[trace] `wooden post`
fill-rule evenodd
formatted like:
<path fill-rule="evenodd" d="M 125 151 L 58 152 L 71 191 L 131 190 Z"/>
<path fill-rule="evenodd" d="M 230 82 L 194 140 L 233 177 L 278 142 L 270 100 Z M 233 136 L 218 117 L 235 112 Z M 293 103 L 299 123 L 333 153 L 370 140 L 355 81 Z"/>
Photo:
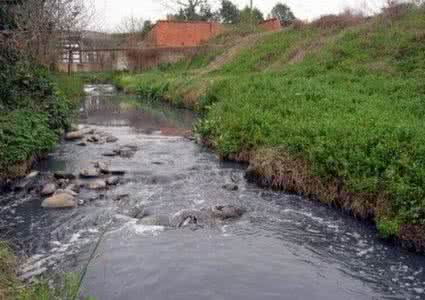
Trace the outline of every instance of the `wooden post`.
<path fill-rule="evenodd" d="M 72 46 L 73 45 L 69 44 L 68 51 L 68 76 L 72 75 L 71 74 L 71 69 L 73 61 L 73 57 Z"/>

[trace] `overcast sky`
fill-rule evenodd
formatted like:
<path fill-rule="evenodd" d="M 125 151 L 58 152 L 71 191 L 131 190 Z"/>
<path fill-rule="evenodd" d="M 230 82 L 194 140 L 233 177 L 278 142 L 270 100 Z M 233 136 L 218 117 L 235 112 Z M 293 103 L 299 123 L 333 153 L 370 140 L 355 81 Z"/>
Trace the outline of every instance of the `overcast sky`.
<path fill-rule="evenodd" d="M 96 12 L 98 26 L 109 31 L 114 30 L 123 18 L 127 16 L 133 16 L 153 20 L 163 19 L 169 13 L 173 11 L 164 6 L 162 0 L 92 0 L 94 4 Z M 266 17 L 274 5 L 278 2 L 282 2 L 288 4 L 292 9 L 297 17 L 304 20 L 310 20 L 325 14 L 337 13 L 347 7 L 365 9 L 369 11 L 378 9 L 385 0 L 280 0 L 254 0 L 254 4 L 263 12 Z M 232 2 L 236 4 L 241 8 L 249 3 L 249 0 L 233 0 Z M 220 2 L 219 0 L 210 0 L 211 4 L 216 4 Z"/>

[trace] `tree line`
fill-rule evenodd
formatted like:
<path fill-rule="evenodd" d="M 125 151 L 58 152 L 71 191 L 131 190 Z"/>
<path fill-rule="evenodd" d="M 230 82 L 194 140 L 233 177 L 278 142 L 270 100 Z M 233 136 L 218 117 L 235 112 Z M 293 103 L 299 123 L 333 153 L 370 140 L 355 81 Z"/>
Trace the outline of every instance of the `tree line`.
<path fill-rule="evenodd" d="M 218 9 L 214 11 L 211 6 L 208 0 L 167 0 L 168 6 L 177 7 L 178 13 L 168 16 L 177 20 L 191 20 L 216 21 L 228 24 L 236 24 L 245 22 L 249 22 L 253 20 L 259 22 L 264 21 L 265 17 L 262 11 L 256 7 L 251 8 L 247 6 L 240 10 L 231 0 L 222 0 Z M 283 25 L 295 20 L 295 16 L 289 6 L 283 3 L 279 2 L 274 7 L 268 16 L 279 19 Z"/>
<path fill-rule="evenodd" d="M 61 41 L 63 37 L 71 32 L 77 32 L 86 27 L 92 15 L 91 9 L 86 5 L 86 1 L 82 0 L 6 0 L 0 3 L 0 59 L 4 58 L 5 53 L 13 52 L 21 57 L 24 57 L 29 60 L 34 60 L 44 65 L 48 65 L 56 62 Z"/>
<path fill-rule="evenodd" d="M 265 20 L 265 16 L 261 10 L 256 7 L 250 8 L 248 5 L 241 9 L 230 0 L 222 0 L 218 9 L 213 10 L 208 0 L 164 0 L 162 5 L 177 12 L 167 16 L 168 19 L 183 21 L 211 21 L 220 22 L 224 24 L 246 24 L 254 22 L 258 23 Z M 140 33 L 143 37 L 149 32 L 152 27 L 152 21 L 131 16 L 123 19 L 121 23 L 115 30 L 119 33 Z M 268 18 L 277 18 L 283 26 L 287 25 L 296 20 L 296 18 L 290 7 L 284 3 L 278 2 L 267 16 Z"/>

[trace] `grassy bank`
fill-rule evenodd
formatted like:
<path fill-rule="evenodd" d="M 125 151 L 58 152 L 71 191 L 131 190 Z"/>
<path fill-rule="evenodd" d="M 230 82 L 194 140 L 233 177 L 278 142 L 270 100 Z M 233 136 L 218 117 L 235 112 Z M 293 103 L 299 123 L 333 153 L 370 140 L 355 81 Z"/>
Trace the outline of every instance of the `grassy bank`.
<path fill-rule="evenodd" d="M 6 243 L 0 241 L 0 299 L 27 300 L 71 300 L 76 299 L 79 286 L 79 277 L 75 274 L 68 274 L 63 277 L 60 283 L 53 287 L 46 281 L 40 281 L 30 285 L 22 283 L 17 277 L 16 273 L 18 261 L 13 252 Z"/>
<path fill-rule="evenodd" d="M 307 26 L 298 26 L 273 34 L 264 34 L 252 44 L 240 49 L 237 54 L 218 68 L 211 68 L 211 61 L 194 67 L 189 63 L 162 68 L 138 75 L 121 75 L 114 81 L 125 90 L 138 93 L 145 98 L 164 99 L 176 104 L 194 108 L 202 112 L 204 117 L 197 127 L 197 132 L 223 157 L 250 161 L 250 173 L 262 178 L 263 182 L 275 187 L 308 195 L 327 203 L 341 207 L 360 217 L 374 218 L 382 235 L 387 237 L 395 236 L 411 242 L 420 250 L 424 251 L 425 231 L 425 129 L 424 125 L 425 83 L 425 14 L 423 8 L 404 9 L 392 16 L 384 15 L 349 23 L 343 15 L 330 23 L 320 22 Z"/>
<path fill-rule="evenodd" d="M 73 104 L 78 105 L 84 93 L 83 88 L 85 84 L 98 84 L 111 83 L 114 78 L 118 77 L 121 73 L 117 72 L 94 72 L 92 73 L 73 73 L 69 75 L 65 73 L 54 73 L 52 76 L 53 80 L 57 87 L 67 98 L 72 100 Z"/>

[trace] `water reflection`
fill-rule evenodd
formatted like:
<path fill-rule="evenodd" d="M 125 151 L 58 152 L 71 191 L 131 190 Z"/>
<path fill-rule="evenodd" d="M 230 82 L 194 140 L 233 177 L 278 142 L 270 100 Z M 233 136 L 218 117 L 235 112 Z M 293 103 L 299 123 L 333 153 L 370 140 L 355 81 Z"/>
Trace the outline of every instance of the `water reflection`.
<path fill-rule="evenodd" d="M 101 95 L 86 95 L 80 111 L 80 118 L 82 122 L 91 125 L 120 127 L 125 126 L 133 128 L 136 132 L 150 134 L 155 132 L 159 132 L 163 135 L 168 136 L 184 136 L 190 133 L 190 130 L 196 117 L 193 113 L 185 109 L 177 109 L 163 103 L 156 103 L 144 102 L 136 96 L 130 97 L 126 95 Z"/>

